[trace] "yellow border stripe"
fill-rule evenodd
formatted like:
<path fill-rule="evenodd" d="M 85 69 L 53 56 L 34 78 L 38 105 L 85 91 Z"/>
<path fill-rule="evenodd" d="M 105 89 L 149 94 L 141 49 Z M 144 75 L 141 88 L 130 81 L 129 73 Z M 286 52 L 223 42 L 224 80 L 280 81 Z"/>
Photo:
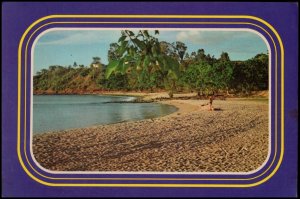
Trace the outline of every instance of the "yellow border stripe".
<path fill-rule="evenodd" d="M 121 187 L 119 186 L 134 187 L 138 186 L 147 187 L 249 187 L 258 185 L 266 181 L 275 174 L 279 167 L 282 161 L 283 155 L 284 145 L 284 80 L 284 58 L 283 45 L 280 37 L 276 30 L 267 22 L 259 18 L 252 16 L 242 15 L 238 16 L 234 16 L 224 15 L 225 16 L 207 15 L 202 16 L 200 15 L 152 15 L 148 16 L 144 15 L 50 15 L 42 18 L 36 21 L 26 30 L 21 39 L 19 44 L 18 55 L 18 93 L 18 137 L 18 145 L 20 145 L 20 109 L 21 79 L 21 56 L 22 44 L 26 36 L 30 30 L 34 26 L 38 23 L 44 20 L 52 18 L 72 18 L 76 17 L 81 18 L 243 18 L 252 19 L 260 22 L 264 24 L 270 28 L 274 33 L 279 41 L 281 52 L 281 110 L 281 152 L 279 161 L 272 173 L 264 179 L 258 182 L 251 184 L 240 185 L 220 184 L 162 184 L 57 184 L 49 183 L 39 180 L 28 171 L 23 162 L 21 157 L 20 148 L 17 148 L 18 155 L 21 165 L 28 175 L 37 181 L 43 184 L 51 186 L 103 186 L 107 187 L 110 186 L 114 186 Z"/>
<path fill-rule="evenodd" d="M 39 175 L 45 178 L 51 179 L 62 180 L 80 180 L 78 179 L 85 180 L 187 180 L 191 181 L 202 180 L 230 180 L 234 181 L 243 180 L 252 180 L 257 178 L 261 176 L 267 172 L 270 169 L 274 162 L 276 158 L 277 146 L 277 119 L 275 119 L 275 124 L 276 128 L 275 133 L 275 153 L 272 161 L 268 168 L 263 172 L 259 175 L 255 177 L 242 179 L 238 179 L 216 178 L 203 178 L 199 179 L 195 178 L 191 179 L 182 178 L 178 179 L 170 178 L 55 178 L 46 176 L 41 174 L 33 168 L 28 159 L 26 151 L 26 126 L 24 128 L 24 150 L 26 159 L 28 163 L 32 170 L 33 170 Z M 27 55 L 27 51 L 28 45 L 33 35 L 41 28 L 51 24 L 75 24 L 79 23 L 80 24 L 85 23 L 83 24 L 88 24 L 92 23 L 101 24 L 105 23 L 106 24 L 111 22 L 51 22 L 41 26 L 34 31 L 29 38 L 27 42 L 25 50 L 25 54 Z M 248 23 L 237 22 L 232 24 L 244 24 L 256 26 L 258 27 L 268 34 L 272 41 L 274 45 L 275 51 L 275 69 L 277 66 L 277 52 L 275 43 L 271 35 L 263 28 L 262 27 L 255 24 L 249 23 Z M 231 24 L 233 23 L 227 22 L 194 22 L 196 23 L 191 22 L 188 24 L 212 24 L 210 23 L 217 24 Z M 159 23 L 159 24 L 163 23 L 164 24 L 169 22 L 134 22 L 140 24 L 148 23 L 155 24 Z M 25 116 L 24 123 L 26 124 L 26 92 L 25 94 L 25 104 Z M 113 23 L 119 24 L 119 23 L 123 24 L 123 23 L 127 24 L 132 22 L 115 22 Z M 27 66 L 26 57 L 25 58 L 25 71 L 27 70 Z M 174 22 L 177 24 L 186 24 L 186 22 Z M 276 111 L 277 109 L 277 98 L 276 100 Z M 25 82 L 25 90 L 26 88 L 26 80 Z M 276 91 L 276 97 L 277 95 L 277 89 Z M 276 69 L 275 72 L 277 72 Z M 277 81 L 277 76 L 276 79 Z"/>

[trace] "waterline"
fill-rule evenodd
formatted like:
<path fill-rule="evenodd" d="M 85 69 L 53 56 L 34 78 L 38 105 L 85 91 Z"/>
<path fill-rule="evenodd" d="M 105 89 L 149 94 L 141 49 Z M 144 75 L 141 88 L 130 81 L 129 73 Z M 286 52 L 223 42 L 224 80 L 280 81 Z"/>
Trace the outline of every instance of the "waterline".
<path fill-rule="evenodd" d="M 137 97 L 125 96 L 90 95 L 33 95 L 33 134 L 37 134 L 52 131 L 64 130 L 74 128 L 79 128 L 97 125 L 115 123 L 127 121 L 134 121 L 159 117 L 175 112 L 177 108 L 173 106 L 164 104 L 154 103 L 119 103 L 122 102 L 129 102 L 135 100 Z"/>

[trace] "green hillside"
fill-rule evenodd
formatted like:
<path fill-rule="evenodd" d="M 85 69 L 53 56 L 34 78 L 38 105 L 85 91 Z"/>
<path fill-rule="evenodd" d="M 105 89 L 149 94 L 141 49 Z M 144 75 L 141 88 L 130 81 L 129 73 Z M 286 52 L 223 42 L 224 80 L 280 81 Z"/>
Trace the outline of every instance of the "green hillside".
<path fill-rule="evenodd" d="M 200 95 L 205 95 L 214 92 L 248 93 L 252 91 L 268 90 L 268 55 L 263 53 L 257 55 L 252 58 L 245 61 L 230 61 L 230 55 L 226 52 L 222 52 L 219 58 L 206 54 L 204 49 L 200 49 L 190 54 L 187 53 L 187 46 L 181 42 L 176 42 L 170 43 L 163 41 L 159 42 L 155 36 L 151 36 L 146 30 L 140 31 L 135 35 L 132 31 L 124 30 L 118 42 L 111 44 L 107 54 L 109 63 L 106 67 L 101 62 L 101 57 L 93 57 L 94 61 L 88 66 L 78 65 L 75 63 L 71 66 L 66 67 L 60 66 L 51 66 L 47 69 L 43 69 L 36 74 L 33 78 L 34 94 L 60 94 L 67 93 L 71 94 L 84 93 L 90 93 L 96 91 L 109 91 L 113 90 L 134 91 L 159 91 L 164 90 L 169 92 L 171 97 L 173 93 L 180 92 L 196 92 Z M 159 30 L 154 32 L 159 35 Z"/>

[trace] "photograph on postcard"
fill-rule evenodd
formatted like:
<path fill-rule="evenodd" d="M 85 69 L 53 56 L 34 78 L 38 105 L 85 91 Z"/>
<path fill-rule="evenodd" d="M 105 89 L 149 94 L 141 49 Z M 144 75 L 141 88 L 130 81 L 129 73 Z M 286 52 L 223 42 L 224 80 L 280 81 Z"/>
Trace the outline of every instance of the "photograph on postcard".
<path fill-rule="evenodd" d="M 135 173 L 199 173 L 250 174 L 259 170 L 267 161 L 271 151 L 270 142 L 270 48 L 266 39 L 257 31 L 245 28 L 117 28 L 51 28 L 39 34 L 34 41 L 31 52 L 32 68 L 31 136 L 30 149 L 35 162 L 41 169 L 51 173 L 86 172 Z"/>

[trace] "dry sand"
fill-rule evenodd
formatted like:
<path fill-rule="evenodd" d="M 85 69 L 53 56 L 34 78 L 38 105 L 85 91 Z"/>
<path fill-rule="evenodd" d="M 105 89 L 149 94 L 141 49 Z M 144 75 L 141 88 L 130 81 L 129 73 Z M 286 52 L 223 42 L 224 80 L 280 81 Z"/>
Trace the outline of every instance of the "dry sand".
<path fill-rule="evenodd" d="M 267 157 L 269 142 L 268 119 L 268 105 L 265 101 L 215 100 L 213 106 L 222 110 L 216 111 L 208 111 L 208 106 L 200 106 L 208 100 L 171 100 L 160 102 L 174 105 L 180 109 L 176 112 L 163 117 L 138 121 L 96 126 L 87 128 L 74 129 L 58 132 L 51 132 L 33 136 L 33 152 L 36 159 L 42 166 L 50 170 L 63 171 L 126 171 L 177 172 L 247 172 L 255 170 L 263 164 Z"/>

